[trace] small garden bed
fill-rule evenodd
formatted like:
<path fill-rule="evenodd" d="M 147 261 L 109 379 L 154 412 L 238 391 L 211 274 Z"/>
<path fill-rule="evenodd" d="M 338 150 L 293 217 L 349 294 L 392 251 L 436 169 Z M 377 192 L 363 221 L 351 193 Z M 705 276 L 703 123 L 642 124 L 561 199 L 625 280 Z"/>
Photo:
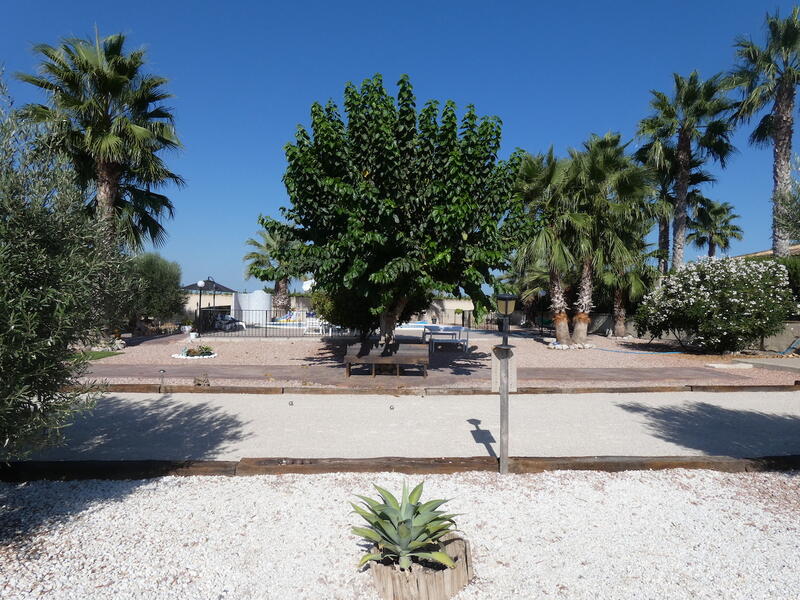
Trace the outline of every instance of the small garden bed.
<path fill-rule="evenodd" d="M 210 346 L 205 345 L 201 345 L 197 347 L 185 347 L 181 353 L 173 354 L 171 358 L 186 359 L 190 360 L 193 359 L 206 359 L 215 358 L 217 355 Z"/>

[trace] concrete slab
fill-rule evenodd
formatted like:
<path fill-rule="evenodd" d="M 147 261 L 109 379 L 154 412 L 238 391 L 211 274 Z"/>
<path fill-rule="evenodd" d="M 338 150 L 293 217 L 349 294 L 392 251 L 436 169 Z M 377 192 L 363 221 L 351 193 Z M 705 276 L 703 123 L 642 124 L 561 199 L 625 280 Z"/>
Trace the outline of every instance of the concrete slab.
<path fill-rule="evenodd" d="M 495 455 L 499 433 L 498 396 L 453 396 L 305 395 L 119 394 L 100 400 L 93 414 L 82 416 L 66 431 L 67 445 L 30 457 L 41 460 L 180 460 L 184 459 L 235 460 L 245 457 L 336 457 L 347 458 L 393 456 L 422 457 Z M 517 456 L 675 456 L 710 455 L 740 457 L 800 454 L 800 392 L 752 392 L 718 393 L 687 392 L 673 393 L 513 395 L 510 400 L 510 453 Z"/>
<path fill-rule="evenodd" d="M 800 373 L 800 357 L 796 358 L 773 358 L 735 359 L 734 362 L 748 364 L 758 367 L 773 370 L 792 371 Z"/>

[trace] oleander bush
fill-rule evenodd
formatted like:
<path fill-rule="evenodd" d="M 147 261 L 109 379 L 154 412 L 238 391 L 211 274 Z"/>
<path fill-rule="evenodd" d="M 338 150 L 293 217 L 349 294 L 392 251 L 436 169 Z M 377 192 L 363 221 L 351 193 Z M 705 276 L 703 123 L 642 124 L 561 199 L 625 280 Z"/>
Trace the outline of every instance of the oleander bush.
<path fill-rule="evenodd" d="M 787 317 L 798 309 L 790 286 L 786 267 L 774 261 L 749 261 L 742 259 L 721 259 L 704 259 L 688 264 L 665 278 L 660 286 L 645 297 L 636 314 L 636 325 L 640 336 L 647 332 L 656 338 L 671 333 L 683 344 L 688 343 L 705 352 L 739 351 L 781 331 Z"/>

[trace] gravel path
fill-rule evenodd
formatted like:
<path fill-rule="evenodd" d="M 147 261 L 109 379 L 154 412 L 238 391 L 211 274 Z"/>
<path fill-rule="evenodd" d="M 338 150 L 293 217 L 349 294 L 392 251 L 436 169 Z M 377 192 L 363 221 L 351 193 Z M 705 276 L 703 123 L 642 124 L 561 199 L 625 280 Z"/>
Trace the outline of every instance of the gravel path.
<path fill-rule="evenodd" d="M 344 474 L 316 476 L 265 476 L 245 478 L 167 478 L 143 481 L 40 482 L 23 485 L 0 484 L 0 597 L 10 599 L 48 598 L 67 599 L 256 598 L 271 599 L 376 598 L 369 574 L 354 569 L 361 550 L 358 539 L 347 531 L 355 519 L 346 502 L 356 493 L 369 493 L 371 482 L 398 489 L 405 476 L 394 474 Z M 458 596 L 461 600 L 496 598 L 733 599 L 800 598 L 800 477 L 770 473 L 740 475 L 678 470 L 628 473 L 555 472 L 536 475 L 465 474 L 427 477 L 425 497 L 449 497 L 451 510 L 462 514 L 458 524 L 473 546 L 476 580 Z"/>
<path fill-rule="evenodd" d="M 588 374 L 575 383 L 568 378 L 557 383 L 563 386 L 618 385 L 622 386 L 659 384 L 658 375 L 646 369 L 669 367 L 686 368 L 701 368 L 710 363 L 728 363 L 735 357 L 729 356 L 664 353 L 675 351 L 672 346 L 657 341 L 650 345 L 647 340 L 619 340 L 590 335 L 590 341 L 598 347 L 592 349 L 565 351 L 548 350 L 542 339 L 527 333 L 513 335 L 518 369 L 580 368 L 584 369 L 624 368 L 641 370 L 641 377 L 635 381 L 621 381 L 605 378 L 587 379 Z M 271 338 L 203 338 L 199 343 L 210 344 L 218 355 L 215 359 L 199 362 L 215 367 L 238 365 L 257 365 L 267 373 L 262 380 L 249 378 L 244 384 L 233 377 L 214 377 L 214 385 L 297 386 L 330 386 L 326 378 L 335 377 L 338 385 L 343 377 L 339 369 L 328 369 L 324 367 L 340 367 L 344 349 L 339 342 L 324 342 L 314 338 L 281 339 Z M 189 344 L 185 335 L 175 335 L 149 340 L 126 348 L 122 354 L 95 361 L 97 365 L 153 365 L 153 376 L 110 377 L 109 381 L 120 383 L 159 383 L 156 369 L 161 366 L 167 370 L 165 384 L 192 384 L 192 379 L 170 377 L 170 366 L 185 366 L 187 361 L 170 357 Z M 488 379 L 492 346 L 500 342 L 499 334 L 476 333 L 470 337 L 472 348 L 468 355 L 451 352 L 437 352 L 431 365 L 432 374 L 439 372 L 449 377 L 445 387 L 468 387 L 476 385 L 476 379 L 464 374 L 482 369 Z M 755 368 L 744 371 L 709 370 L 708 378 L 711 383 L 730 377 L 732 384 L 793 384 L 798 373 Z M 280 377 L 269 370 L 276 365 L 297 368 L 302 372 L 291 377 Z M 555 385 L 551 379 L 525 380 L 525 385 Z M 380 385 L 396 385 L 395 381 L 386 381 L 382 378 Z"/>

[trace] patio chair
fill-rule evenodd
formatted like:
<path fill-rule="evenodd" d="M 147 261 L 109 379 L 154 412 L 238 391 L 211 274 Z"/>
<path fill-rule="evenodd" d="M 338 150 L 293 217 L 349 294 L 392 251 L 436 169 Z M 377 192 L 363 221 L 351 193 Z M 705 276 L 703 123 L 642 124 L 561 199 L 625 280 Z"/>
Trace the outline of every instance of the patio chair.
<path fill-rule="evenodd" d="M 310 317 L 305 319 L 303 335 L 326 335 L 327 323 L 319 318 L 314 317 Z"/>

